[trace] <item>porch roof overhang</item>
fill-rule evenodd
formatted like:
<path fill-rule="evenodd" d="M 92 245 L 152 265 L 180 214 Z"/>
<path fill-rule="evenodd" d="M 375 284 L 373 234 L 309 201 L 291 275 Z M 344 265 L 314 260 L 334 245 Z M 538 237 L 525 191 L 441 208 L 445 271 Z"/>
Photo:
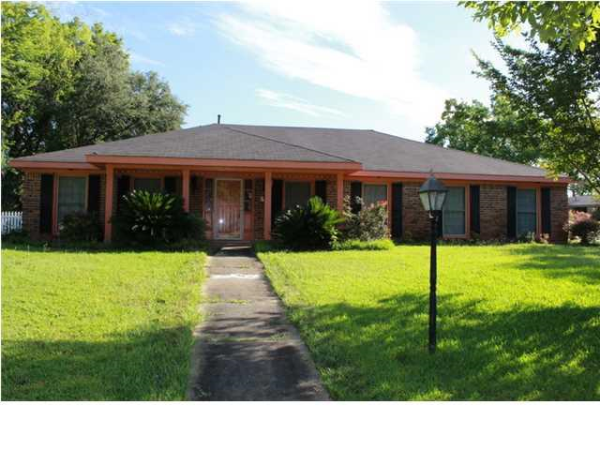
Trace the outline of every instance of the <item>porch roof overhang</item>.
<path fill-rule="evenodd" d="M 147 169 L 180 170 L 185 169 L 219 171 L 247 171 L 261 173 L 268 172 L 295 171 L 309 173 L 326 172 L 341 173 L 352 178 L 361 179 L 379 179 L 413 180 L 418 181 L 427 179 L 429 172 L 383 171 L 363 170 L 362 164 L 355 162 L 326 162 L 238 160 L 159 157 L 104 155 L 91 154 L 85 156 L 86 162 L 65 162 L 53 161 L 14 160 L 9 163 L 12 167 L 23 170 L 36 171 L 53 170 L 60 171 L 64 170 L 103 171 L 108 164 L 114 168 L 131 169 Z M 528 176 L 448 173 L 436 172 L 436 176 L 440 179 L 473 182 L 535 183 L 542 184 L 567 185 L 573 181 L 569 177 L 561 176 L 555 179 L 539 176 Z"/>
<path fill-rule="evenodd" d="M 85 156 L 86 162 L 62 162 L 23 160 L 14 160 L 9 164 L 15 168 L 26 170 L 62 170 L 66 169 L 77 170 L 96 170 L 103 169 L 108 165 L 118 168 L 131 168 L 178 169 L 202 169 L 231 171 L 248 170 L 257 172 L 276 171 L 332 172 L 351 173 L 362 170 L 362 164 L 357 162 L 322 162 L 294 161 L 272 161 L 225 159 L 210 159 L 159 157 L 107 155 L 90 154 Z"/>

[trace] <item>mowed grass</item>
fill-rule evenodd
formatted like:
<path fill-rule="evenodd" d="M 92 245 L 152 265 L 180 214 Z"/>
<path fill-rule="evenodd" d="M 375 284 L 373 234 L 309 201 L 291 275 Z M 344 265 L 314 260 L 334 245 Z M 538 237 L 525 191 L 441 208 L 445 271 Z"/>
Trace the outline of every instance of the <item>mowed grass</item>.
<path fill-rule="evenodd" d="M 323 381 L 335 400 L 600 400 L 600 248 L 526 244 L 499 246 L 440 246 L 438 255 L 438 351 L 434 356 L 427 353 L 429 274 L 429 246 L 399 246 L 390 251 L 358 252 L 260 253 L 275 288 L 288 307 L 288 314 L 299 329 L 312 354 Z"/>
<path fill-rule="evenodd" d="M 137 253 L 101 252 L 28 251 L 22 250 L 2 250 L 2 400 L 179 400 L 184 398 L 188 379 L 193 327 L 199 319 L 197 311 L 203 274 L 204 254 L 199 252 L 177 253 L 141 252 Z"/>

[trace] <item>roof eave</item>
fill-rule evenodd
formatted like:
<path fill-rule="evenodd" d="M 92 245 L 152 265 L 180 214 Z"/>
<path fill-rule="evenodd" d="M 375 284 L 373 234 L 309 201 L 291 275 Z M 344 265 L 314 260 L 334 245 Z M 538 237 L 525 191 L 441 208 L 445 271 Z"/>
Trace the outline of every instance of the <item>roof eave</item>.
<path fill-rule="evenodd" d="M 434 172 L 436 177 L 440 179 L 447 180 L 474 181 L 507 182 L 528 182 L 543 183 L 568 184 L 573 181 L 567 177 L 561 177 L 553 179 L 543 176 L 498 175 L 480 174 L 452 173 L 440 172 Z M 362 170 L 350 174 L 354 177 L 377 178 L 393 178 L 404 179 L 425 180 L 430 176 L 430 172 L 411 172 L 389 171 L 380 171 Z"/>

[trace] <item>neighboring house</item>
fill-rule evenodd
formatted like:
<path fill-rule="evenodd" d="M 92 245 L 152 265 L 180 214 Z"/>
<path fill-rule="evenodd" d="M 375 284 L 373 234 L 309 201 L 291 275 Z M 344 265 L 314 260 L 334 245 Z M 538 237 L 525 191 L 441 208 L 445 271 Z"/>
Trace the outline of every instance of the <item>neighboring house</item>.
<path fill-rule="evenodd" d="M 569 197 L 568 201 L 570 210 L 585 212 L 589 213 L 593 213 L 600 208 L 600 200 L 594 196 L 588 195 L 577 196 Z"/>
<path fill-rule="evenodd" d="M 418 196 L 419 187 L 431 171 L 450 188 L 443 216 L 443 236 L 449 238 L 506 239 L 532 233 L 560 243 L 567 239 L 562 225 L 568 220 L 567 178 L 553 180 L 541 169 L 418 142 L 370 130 L 362 130 L 214 124 L 15 159 L 11 164 L 25 172 L 24 192 L 22 198 L 25 228 L 33 238 L 58 236 L 60 220 L 67 214 L 80 210 L 96 211 L 103 220 L 105 241 L 110 241 L 112 236 L 111 216 L 117 213 L 122 195 L 134 189 L 174 192 L 183 196 L 185 208 L 201 215 L 206 220 L 209 239 L 270 240 L 274 217 L 285 208 L 304 203 L 310 196 L 318 195 L 335 208 L 342 209 L 344 195 L 362 197 L 367 204 L 386 201 L 389 212 L 391 233 L 394 238 L 424 239 L 428 234 L 429 221 Z"/>

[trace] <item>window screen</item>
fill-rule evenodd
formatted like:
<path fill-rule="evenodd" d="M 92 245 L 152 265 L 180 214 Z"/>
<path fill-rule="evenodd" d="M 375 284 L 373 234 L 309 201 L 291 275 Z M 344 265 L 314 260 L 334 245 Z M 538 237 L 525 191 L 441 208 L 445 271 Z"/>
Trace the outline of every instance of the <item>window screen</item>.
<path fill-rule="evenodd" d="M 387 202 L 387 185 L 363 184 L 363 199 L 365 207 L 371 207 L 376 205 L 380 202 Z"/>
<path fill-rule="evenodd" d="M 536 212 L 536 193 L 535 189 L 517 189 L 517 218 L 516 223 L 517 237 L 536 232 L 536 223 L 537 219 Z"/>
<path fill-rule="evenodd" d="M 449 187 L 443 210 L 443 235 L 456 235 L 460 236 L 465 234 L 465 187 Z"/>
<path fill-rule="evenodd" d="M 85 211 L 86 187 L 86 177 L 59 177 L 58 202 L 58 222 L 61 223 L 65 216 L 77 212 L 81 212 Z"/>
<path fill-rule="evenodd" d="M 161 191 L 161 182 L 160 178 L 134 178 L 134 190 L 142 190 L 154 193 Z"/>
<path fill-rule="evenodd" d="M 311 186 L 309 182 L 285 182 L 285 208 L 290 209 L 294 208 L 298 205 L 302 206 L 306 205 L 311 196 Z"/>

